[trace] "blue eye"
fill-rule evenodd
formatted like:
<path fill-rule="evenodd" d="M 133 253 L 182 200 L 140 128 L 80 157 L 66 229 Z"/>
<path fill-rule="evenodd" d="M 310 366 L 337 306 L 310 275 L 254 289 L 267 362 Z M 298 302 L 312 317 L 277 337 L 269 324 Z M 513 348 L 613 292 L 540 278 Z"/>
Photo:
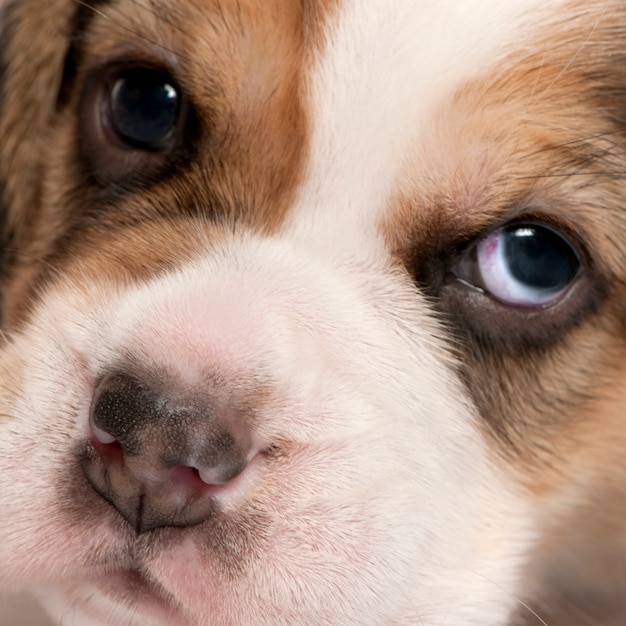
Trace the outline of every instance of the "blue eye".
<path fill-rule="evenodd" d="M 157 150 L 165 148 L 177 125 L 181 105 L 178 91 L 166 73 L 151 68 L 137 67 L 126 70 L 115 79 L 110 90 L 107 115 L 110 128 L 114 131 L 118 138 L 130 148 L 144 150 Z"/>
<path fill-rule="evenodd" d="M 480 241 L 473 251 L 471 260 L 464 260 L 459 265 L 459 277 L 465 281 L 479 287 L 504 304 L 519 307 L 543 307 L 554 303 L 566 292 L 578 275 L 580 268 L 580 260 L 573 246 L 563 235 L 548 226 L 532 223 L 515 223 L 496 230 Z"/>

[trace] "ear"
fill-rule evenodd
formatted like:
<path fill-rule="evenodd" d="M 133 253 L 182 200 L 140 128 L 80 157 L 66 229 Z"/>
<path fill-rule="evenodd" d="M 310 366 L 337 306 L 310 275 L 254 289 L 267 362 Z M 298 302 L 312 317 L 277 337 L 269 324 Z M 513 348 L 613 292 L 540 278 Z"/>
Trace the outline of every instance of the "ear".
<path fill-rule="evenodd" d="M 70 0 L 0 0 L 0 246 L 0 297 L 11 273 L 11 268 L 29 235 L 29 230 L 37 215 L 42 191 L 42 156 L 57 105 L 73 25 L 79 4 Z"/>

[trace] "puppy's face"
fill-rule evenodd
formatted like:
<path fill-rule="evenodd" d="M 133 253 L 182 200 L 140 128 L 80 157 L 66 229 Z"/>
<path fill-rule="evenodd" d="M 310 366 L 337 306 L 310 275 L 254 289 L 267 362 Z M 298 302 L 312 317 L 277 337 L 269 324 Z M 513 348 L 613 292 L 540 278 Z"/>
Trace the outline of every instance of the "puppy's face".
<path fill-rule="evenodd" d="M 626 388 L 626 181 L 626 11 L 619 1 L 414 2 L 130 1 L 16 0 L 4 6 L 0 84 L 0 173 L 5 241 L 3 299 L 6 340 L 2 350 L 0 445 L 0 585 L 5 589 L 36 588 L 64 624 L 348 624 L 503 625 L 535 582 L 561 576 L 559 553 L 578 554 L 593 576 L 594 556 L 620 545 L 626 486 Z"/>

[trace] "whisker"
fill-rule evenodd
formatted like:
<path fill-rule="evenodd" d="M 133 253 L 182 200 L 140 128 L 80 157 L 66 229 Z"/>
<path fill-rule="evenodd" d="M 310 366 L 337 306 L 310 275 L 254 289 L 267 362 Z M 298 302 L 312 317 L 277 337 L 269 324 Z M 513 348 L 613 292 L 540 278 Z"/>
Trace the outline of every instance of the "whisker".
<path fill-rule="evenodd" d="M 87 9 L 88 9 L 104 18 L 108 17 L 105 13 L 92 4 L 83 0 L 73 0 L 75 4 L 81 5 L 82 6 Z"/>
<path fill-rule="evenodd" d="M 596 171 L 574 172 L 551 173 L 523 176 L 517 176 L 513 178 L 516 180 L 533 180 L 540 179 L 563 178 L 568 178 L 588 176 L 612 178 L 617 178 L 626 176 L 626 171 L 615 170 L 617 171 Z"/>
<path fill-rule="evenodd" d="M 557 151 L 579 145 L 586 145 L 598 140 L 605 139 L 618 135 L 626 135 L 626 128 L 622 129 L 619 129 L 612 131 L 586 136 L 557 144 L 553 146 L 543 147 L 525 155 L 525 157 L 532 157 L 541 154 L 548 153 L 552 151 Z"/>
<path fill-rule="evenodd" d="M 500 590 L 515 601 L 519 605 L 526 610 L 543 626 L 549 626 L 547 622 L 531 607 L 520 598 L 520 597 L 508 590 L 500 584 L 492 580 L 486 576 L 472 569 L 467 570 L 479 577 Z"/>
<path fill-rule="evenodd" d="M 597 30 L 606 12 L 606 7 L 598 17 L 593 25 L 590 29 L 586 39 L 581 42 L 576 51 L 568 60 L 559 73 L 544 91 L 544 93 L 548 94 L 554 86 L 574 63 L 583 51 L 586 46 L 591 42 L 593 36 Z"/>
<path fill-rule="evenodd" d="M 124 32 L 129 33 L 136 37 L 138 37 L 168 53 L 178 58 L 188 61 L 192 61 L 191 58 L 167 46 L 153 38 L 149 37 L 114 19 L 108 14 L 104 12 L 85 0 L 74 0 L 74 2 L 92 11 L 102 18 L 107 20 L 118 29 L 119 32 Z M 145 10 L 149 10 L 146 6 L 140 3 L 136 0 L 132 2 Z M 178 26 L 177 30 L 186 35 L 182 29 Z M 162 17 L 153 12 L 160 20 Z M 174 27 L 174 24 L 169 21 L 167 23 Z"/>

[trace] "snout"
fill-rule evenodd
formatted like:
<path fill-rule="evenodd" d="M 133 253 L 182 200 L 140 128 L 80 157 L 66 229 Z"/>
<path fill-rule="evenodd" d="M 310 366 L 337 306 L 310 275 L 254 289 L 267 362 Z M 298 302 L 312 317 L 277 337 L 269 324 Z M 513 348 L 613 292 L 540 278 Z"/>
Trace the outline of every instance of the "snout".
<path fill-rule="evenodd" d="M 132 374 L 125 372 L 111 372 L 100 380 L 93 395 L 90 414 L 92 442 L 83 460 L 83 470 L 92 487 L 115 507 L 139 533 L 162 526 L 188 526 L 200 523 L 215 512 L 215 495 L 230 489 L 258 452 L 253 443 L 249 420 L 236 408 L 221 406 L 204 391 L 187 389 L 181 384 L 169 381 L 161 372 L 158 376 Z"/>

